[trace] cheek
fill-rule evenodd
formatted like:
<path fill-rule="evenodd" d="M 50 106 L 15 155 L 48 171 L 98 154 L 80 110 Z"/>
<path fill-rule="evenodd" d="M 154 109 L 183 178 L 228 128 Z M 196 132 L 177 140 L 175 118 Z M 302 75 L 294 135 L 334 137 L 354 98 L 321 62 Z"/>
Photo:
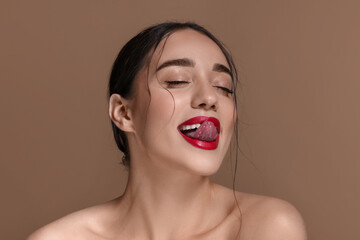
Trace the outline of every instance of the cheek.
<path fill-rule="evenodd" d="M 170 93 L 165 90 L 159 91 L 158 89 L 159 92 L 155 94 L 152 94 L 148 111 L 148 116 L 149 120 L 154 121 L 156 121 L 154 123 L 158 122 L 162 124 L 162 127 L 164 123 L 169 122 L 175 110 L 175 103 Z"/>
<path fill-rule="evenodd" d="M 148 117 L 162 123 L 162 127 L 164 127 L 170 123 L 177 126 L 176 124 L 180 124 L 179 120 L 179 116 L 183 113 L 189 101 L 189 92 L 170 92 L 165 89 L 161 88 L 152 91 L 151 100 L 148 113 Z"/>
<path fill-rule="evenodd" d="M 233 101 L 230 101 L 226 103 L 222 106 L 223 114 L 225 117 L 226 115 L 226 120 L 230 125 L 234 125 L 236 120 L 237 112 L 235 105 Z"/>
<path fill-rule="evenodd" d="M 144 124 L 143 133 L 143 140 L 145 145 L 151 148 L 151 146 L 157 146 L 160 144 L 165 144 L 172 132 L 176 131 L 176 125 L 172 119 L 175 115 L 176 105 L 170 93 L 163 89 L 153 89 L 151 93 L 150 101 L 141 120 Z"/>
<path fill-rule="evenodd" d="M 234 125 L 235 127 L 237 113 L 233 102 L 229 102 L 223 106 L 222 119 L 224 123 L 222 131 L 224 135 L 225 139 L 224 138 L 225 141 L 226 151 L 229 143 L 230 143 L 232 136 L 234 132 Z"/>

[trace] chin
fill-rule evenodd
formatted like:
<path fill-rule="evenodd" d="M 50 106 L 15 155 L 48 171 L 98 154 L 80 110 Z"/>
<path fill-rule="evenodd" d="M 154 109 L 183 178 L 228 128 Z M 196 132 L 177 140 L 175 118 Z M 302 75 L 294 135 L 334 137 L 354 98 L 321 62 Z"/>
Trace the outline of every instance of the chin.
<path fill-rule="evenodd" d="M 186 173 L 199 176 L 210 176 L 216 173 L 219 169 L 226 154 L 227 142 L 220 142 L 216 149 L 212 150 L 207 150 L 196 147 L 180 139 L 181 140 L 168 141 L 175 143 L 164 147 L 159 147 L 160 144 L 153 140 L 146 148 L 148 152 L 146 153 L 154 163 L 159 164 L 158 166 L 162 169 L 167 169 L 167 171 L 176 171 L 180 170 L 180 172 Z"/>
<path fill-rule="evenodd" d="M 210 151 L 206 154 L 203 153 L 199 156 L 190 156 L 186 158 L 186 162 L 182 164 L 189 172 L 193 172 L 195 175 L 202 176 L 210 176 L 216 173 L 219 169 L 221 165 L 223 159 L 222 157 L 218 157 L 216 153 L 211 153 L 211 151 Z"/>
<path fill-rule="evenodd" d="M 202 166 L 201 170 L 200 168 L 194 169 L 194 173 L 199 176 L 204 176 L 209 177 L 213 175 L 219 170 L 220 166 L 221 165 L 216 166 Z"/>

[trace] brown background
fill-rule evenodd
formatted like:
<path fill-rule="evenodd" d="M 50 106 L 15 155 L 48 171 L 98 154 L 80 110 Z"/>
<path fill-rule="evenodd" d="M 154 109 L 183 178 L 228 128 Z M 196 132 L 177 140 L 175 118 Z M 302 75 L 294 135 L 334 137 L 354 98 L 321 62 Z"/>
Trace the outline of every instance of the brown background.
<path fill-rule="evenodd" d="M 237 179 L 238 190 L 284 198 L 294 204 L 304 216 L 310 239 L 327 240 L 360 239 L 360 190 L 359 186 L 360 174 L 360 80 L 360 2 L 339 0 L 293 1 L 283 0 L 203 1 L 146 1 L 84 0 L 72 1 L 0 1 L 1 45 L 0 124 L 0 190 L 0 239 L 21 239 L 40 226 L 73 211 L 114 198 L 123 192 L 127 172 L 119 165 L 121 155 L 115 147 L 107 114 L 106 85 L 112 63 L 121 46 L 132 36 L 146 26 L 166 20 L 193 20 L 209 28 L 231 49 L 240 71 L 242 89 L 239 107 L 241 116 L 240 134 L 241 150 Z M 231 187 L 232 162 L 227 161 L 214 180 Z"/>

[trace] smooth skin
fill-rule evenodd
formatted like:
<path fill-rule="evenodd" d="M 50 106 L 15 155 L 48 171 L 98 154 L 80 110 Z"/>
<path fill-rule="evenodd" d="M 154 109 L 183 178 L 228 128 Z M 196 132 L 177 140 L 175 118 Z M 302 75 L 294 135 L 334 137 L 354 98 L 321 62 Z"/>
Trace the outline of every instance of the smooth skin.
<path fill-rule="evenodd" d="M 161 240 L 202 239 L 281 240 L 306 240 L 306 235 L 303 221 L 297 210 L 287 202 L 278 199 L 238 192 L 235 193 L 238 200 L 241 213 L 236 203 L 232 190 L 210 182 L 208 177 L 218 170 L 230 143 L 235 121 L 234 103 L 232 94 L 227 91 L 232 89 L 231 77 L 221 66 L 229 67 L 223 54 L 216 44 L 204 35 L 192 30 L 179 30 L 172 34 L 167 40 L 162 42 L 151 58 L 149 68 L 144 67 L 135 79 L 135 90 L 128 100 L 116 94 L 111 96 L 109 104 L 109 115 L 113 122 L 127 134 L 130 148 L 131 163 L 127 188 L 122 196 L 109 202 L 73 213 L 45 226 L 31 235 L 28 240 L 61 240 L 65 239 L 88 240 L 152 239 Z M 206 150 L 195 147 L 185 141 L 176 128 L 186 120 L 197 116 L 210 116 L 219 119 L 221 126 L 219 145 L 215 150 Z"/>

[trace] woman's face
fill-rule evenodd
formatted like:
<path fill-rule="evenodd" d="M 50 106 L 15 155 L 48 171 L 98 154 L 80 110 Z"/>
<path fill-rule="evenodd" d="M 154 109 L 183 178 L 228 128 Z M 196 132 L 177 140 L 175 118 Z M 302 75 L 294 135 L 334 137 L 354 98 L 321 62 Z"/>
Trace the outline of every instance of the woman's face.
<path fill-rule="evenodd" d="M 177 31 L 170 35 L 168 39 L 162 41 L 151 59 L 149 68 L 144 67 L 135 79 L 135 90 L 130 105 L 135 130 L 134 135 L 134 142 L 129 144 L 131 153 L 142 153 L 146 155 L 146 162 L 140 164 L 152 164 L 187 170 L 200 175 L 211 175 L 217 171 L 227 151 L 231 138 L 236 114 L 232 92 L 232 81 L 226 59 L 219 47 L 210 39 L 201 33 L 188 29 Z"/>

